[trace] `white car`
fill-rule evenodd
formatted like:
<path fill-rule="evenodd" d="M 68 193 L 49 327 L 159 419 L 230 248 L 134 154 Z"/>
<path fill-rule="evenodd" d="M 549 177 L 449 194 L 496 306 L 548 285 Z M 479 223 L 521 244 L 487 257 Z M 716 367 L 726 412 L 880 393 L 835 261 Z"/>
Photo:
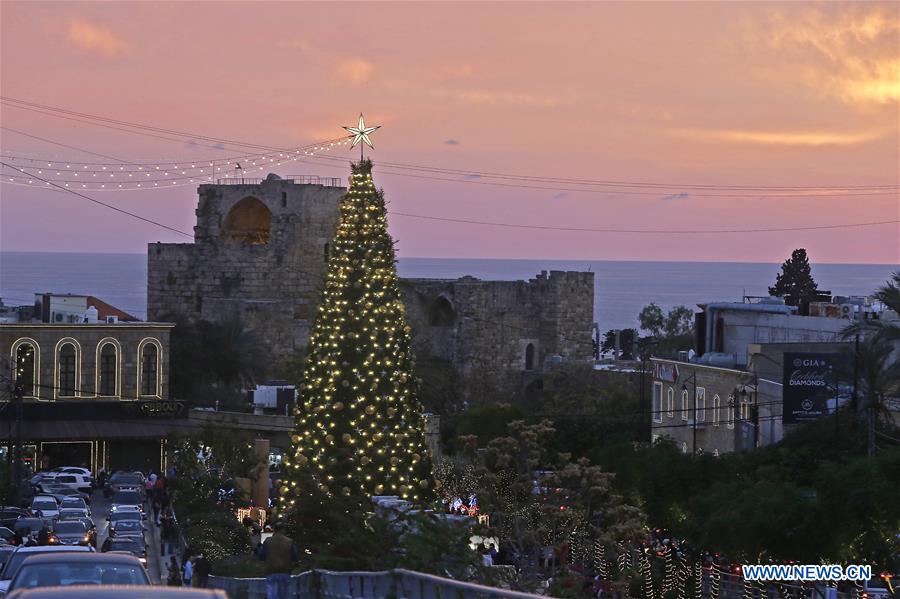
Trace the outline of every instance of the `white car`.
<path fill-rule="evenodd" d="M 59 505 L 54 497 L 45 495 L 38 495 L 33 498 L 30 508 L 32 513 L 36 515 L 40 512 L 40 517 L 45 520 L 57 519 L 59 515 Z"/>
<path fill-rule="evenodd" d="M 42 490 L 53 488 L 67 488 L 89 494 L 93 491 L 91 477 L 80 474 L 60 473 L 53 476 L 46 476 L 38 482 L 38 487 Z"/>
<path fill-rule="evenodd" d="M 89 469 L 81 467 L 58 467 L 50 470 L 49 473 L 55 476 L 61 474 L 76 474 L 90 478 L 92 477 L 92 473 Z"/>

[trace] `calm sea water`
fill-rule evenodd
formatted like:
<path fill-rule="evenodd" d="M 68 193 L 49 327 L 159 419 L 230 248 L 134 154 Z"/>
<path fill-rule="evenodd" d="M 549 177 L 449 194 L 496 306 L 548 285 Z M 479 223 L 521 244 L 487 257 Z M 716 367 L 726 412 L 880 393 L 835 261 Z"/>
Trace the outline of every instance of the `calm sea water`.
<path fill-rule="evenodd" d="M 602 330 L 636 326 L 639 310 L 649 302 L 655 302 L 665 309 L 682 304 L 692 307 L 698 303 L 717 301 L 740 301 L 743 295 L 765 295 L 780 268 L 779 264 L 703 262 L 650 262 L 401 258 L 398 267 L 400 276 L 414 278 L 454 278 L 469 275 L 486 280 L 514 280 L 531 278 L 543 270 L 590 270 L 595 272 L 595 318 Z M 7 305 L 30 304 L 36 291 L 93 295 L 141 318 L 146 318 L 146 256 L 140 254 L 27 253 L 3 252 L 0 256 L 0 296 Z M 838 295 L 867 295 L 886 281 L 898 265 L 815 264 L 812 273 L 820 287 Z"/>

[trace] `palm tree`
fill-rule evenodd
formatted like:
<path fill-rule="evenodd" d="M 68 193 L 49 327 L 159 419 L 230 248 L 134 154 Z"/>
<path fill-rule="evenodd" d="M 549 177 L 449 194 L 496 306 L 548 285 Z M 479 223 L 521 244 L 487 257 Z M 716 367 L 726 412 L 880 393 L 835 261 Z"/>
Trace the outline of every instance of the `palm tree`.
<path fill-rule="evenodd" d="M 869 458 L 874 457 L 875 447 L 875 431 L 876 421 L 880 418 L 890 419 L 891 415 L 888 409 L 886 399 L 900 397 L 900 361 L 897 356 L 900 339 L 900 325 L 899 321 L 867 320 L 850 324 L 842 330 L 842 335 L 845 339 L 856 337 L 854 380 L 864 401 L 856 407 L 866 413 Z M 895 313 L 900 315 L 900 271 L 894 273 L 889 281 L 875 292 L 874 297 Z"/>
<path fill-rule="evenodd" d="M 900 322 L 896 321 L 872 320 L 867 320 L 852 323 L 841 331 L 843 338 L 848 339 L 859 335 L 867 337 L 879 337 L 893 343 L 900 340 Z M 892 273 L 892 277 L 873 294 L 874 298 L 882 302 L 886 308 L 892 311 L 896 314 L 900 314 L 900 271 Z"/>

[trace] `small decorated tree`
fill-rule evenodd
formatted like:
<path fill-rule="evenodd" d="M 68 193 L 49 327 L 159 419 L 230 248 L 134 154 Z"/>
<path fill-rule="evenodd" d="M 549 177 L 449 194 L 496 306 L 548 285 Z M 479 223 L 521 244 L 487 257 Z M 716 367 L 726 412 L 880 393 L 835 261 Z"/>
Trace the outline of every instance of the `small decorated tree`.
<path fill-rule="evenodd" d="M 287 462 L 285 483 L 280 490 L 281 509 L 311 515 L 324 525 L 312 503 L 327 503 L 331 497 L 346 511 L 367 502 L 371 495 L 396 495 L 416 503 L 431 495 L 431 465 L 423 435 L 422 411 L 418 400 L 410 333 L 396 273 L 394 246 L 388 231 L 384 196 L 373 184 L 371 160 L 363 159 L 352 165 L 349 190 L 340 204 L 337 232 L 333 242 L 321 301 L 311 337 L 292 438 L 293 454 Z"/>

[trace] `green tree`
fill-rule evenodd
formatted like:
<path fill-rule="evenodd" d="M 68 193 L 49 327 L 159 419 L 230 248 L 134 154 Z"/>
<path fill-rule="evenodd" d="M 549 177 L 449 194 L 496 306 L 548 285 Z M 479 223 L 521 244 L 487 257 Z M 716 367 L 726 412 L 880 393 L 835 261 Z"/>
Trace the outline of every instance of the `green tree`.
<path fill-rule="evenodd" d="M 639 315 L 640 329 L 646 331 L 653 337 L 659 337 L 663 334 L 665 327 L 664 315 L 662 309 L 656 303 L 652 302 L 642 309 Z"/>
<path fill-rule="evenodd" d="M 670 338 L 691 335 L 694 327 L 694 311 L 685 306 L 681 305 L 669 310 L 665 319 L 664 328 L 666 337 Z"/>
<path fill-rule="evenodd" d="M 621 359 L 626 360 L 634 360 L 634 347 L 637 340 L 637 330 L 629 328 L 618 330 L 610 330 L 605 333 L 601 349 L 604 351 L 613 351 L 616 347 L 616 333 L 619 333 L 619 340 L 618 347 L 621 352 Z"/>
<path fill-rule="evenodd" d="M 796 306 L 804 299 L 816 296 L 819 292 L 817 285 L 811 274 L 811 269 L 805 248 L 800 248 L 793 251 L 791 257 L 782 264 L 781 273 L 777 274 L 775 285 L 769 288 L 769 295 L 776 297 L 784 297 L 786 304 Z"/>
<path fill-rule="evenodd" d="M 405 321 L 405 309 L 398 284 L 393 243 L 387 229 L 387 217 L 384 196 L 373 184 L 370 159 L 352 165 L 349 189 L 339 206 L 339 221 L 328 262 L 327 275 L 310 342 L 293 434 L 293 455 L 287 463 L 286 484 L 281 489 L 281 507 L 287 512 L 293 506 L 314 502 L 326 511 L 333 496 L 351 498 L 358 506 L 368 502 L 371 495 L 392 494 L 418 502 L 430 495 L 430 462 L 424 438 L 409 328 Z M 309 495 L 310 484 L 315 484 L 322 493 Z"/>

